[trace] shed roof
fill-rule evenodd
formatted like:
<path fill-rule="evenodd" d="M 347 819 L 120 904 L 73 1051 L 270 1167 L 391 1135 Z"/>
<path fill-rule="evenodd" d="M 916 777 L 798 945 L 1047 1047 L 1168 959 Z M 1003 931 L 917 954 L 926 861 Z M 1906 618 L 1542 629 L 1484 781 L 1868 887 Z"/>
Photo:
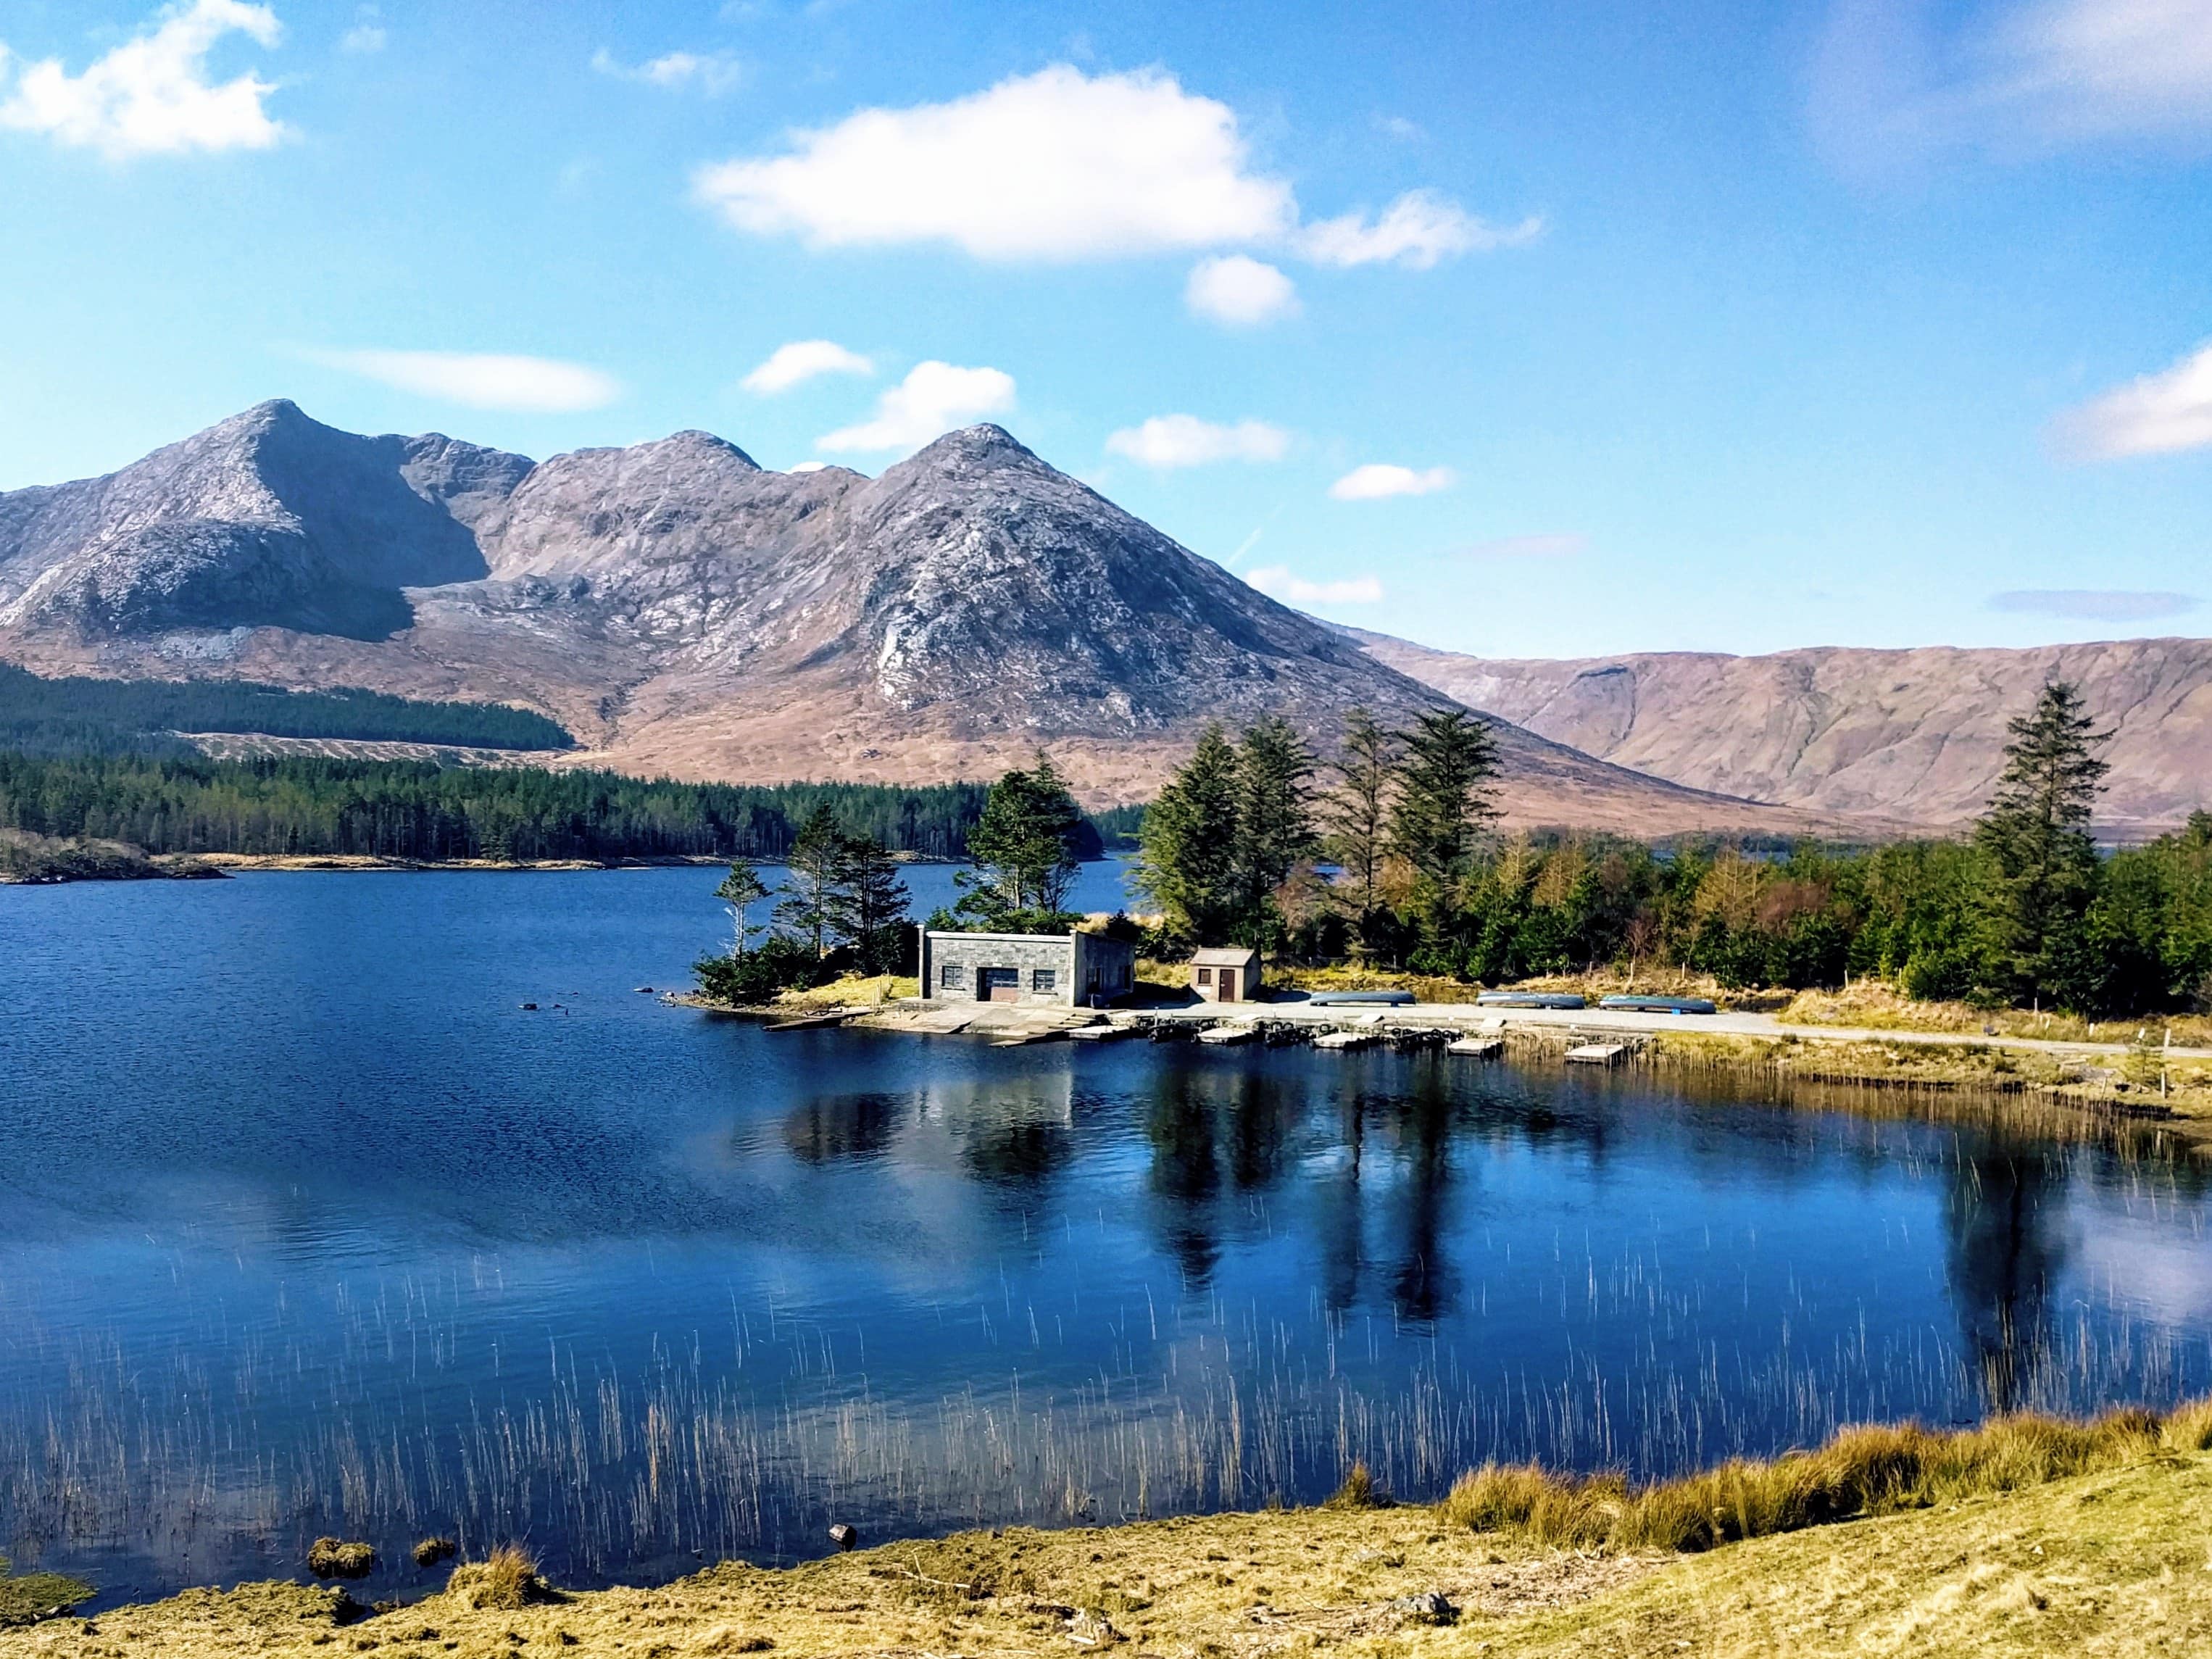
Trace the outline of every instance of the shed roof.
<path fill-rule="evenodd" d="M 1191 960 L 1194 965 L 1241 967 L 1249 965 L 1256 960 L 1256 954 L 1252 949 L 1231 947 L 1208 947 L 1195 951 Z"/>

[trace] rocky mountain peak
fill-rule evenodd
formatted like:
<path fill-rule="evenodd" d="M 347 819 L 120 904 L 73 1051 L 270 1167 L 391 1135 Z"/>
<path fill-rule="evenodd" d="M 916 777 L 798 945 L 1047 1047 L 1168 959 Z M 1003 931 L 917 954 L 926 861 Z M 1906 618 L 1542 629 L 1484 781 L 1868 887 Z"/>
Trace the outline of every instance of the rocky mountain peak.
<path fill-rule="evenodd" d="M 1325 753 L 1351 707 L 1400 722 L 1445 699 L 1146 524 L 988 422 L 951 432 L 872 480 L 842 468 L 775 473 L 715 434 L 690 429 L 629 447 L 583 449 L 539 462 L 441 435 L 361 437 L 326 427 L 282 398 L 261 404 L 105 478 L 0 495 L 0 656 L 115 673 L 191 672 L 523 703 L 551 713 L 593 741 L 599 760 L 635 769 L 728 780 L 840 777 L 914 781 L 990 775 L 1047 743 L 1094 799 L 1146 799 L 1203 726 L 1283 714 Z M 1549 805 L 1522 809 L 1527 820 L 1621 826 L 1648 809 L 1662 828 L 1744 821 L 1740 804 L 1695 797 L 1502 726 L 1508 767 Z"/>
<path fill-rule="evenodd" d="M 1025 465 L 1052 471 L 1044 462 L 1004 428 L 994 423 L 982 422 L 947 433 L 886 471 L 884 477 L 915 472 L 958 472 L 978 469 Z"/>

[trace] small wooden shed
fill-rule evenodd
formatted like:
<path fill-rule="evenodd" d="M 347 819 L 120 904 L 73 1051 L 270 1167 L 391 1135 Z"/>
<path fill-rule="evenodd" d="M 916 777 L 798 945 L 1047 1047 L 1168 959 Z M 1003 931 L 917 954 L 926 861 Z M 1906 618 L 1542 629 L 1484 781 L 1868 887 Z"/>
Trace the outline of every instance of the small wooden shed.
<path fill-rule="evenodd" d="M 1190 968 L 1192 987 L 1202 1000 L 1222 1003 L 1255 1001 L 1261 989 L 1261 967 L 1255 951 L 1242 948 L 1218 947 L 1199 950 L 1193 957 Z"/>

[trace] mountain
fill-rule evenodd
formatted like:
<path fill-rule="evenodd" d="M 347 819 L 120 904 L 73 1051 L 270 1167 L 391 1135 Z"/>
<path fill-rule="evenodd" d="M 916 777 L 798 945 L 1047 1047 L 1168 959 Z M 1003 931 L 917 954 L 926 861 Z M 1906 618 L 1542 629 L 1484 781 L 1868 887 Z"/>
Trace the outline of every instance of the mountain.
<path fill-rule="evenodd" d="M 1569 660 L 1487 659 L 1438 651 L 1382 635 L 1345 629 L 1376 659 L 1449 695 L 1600 758 L 1698 788 L 1784 803 L 1826 815 L 1876 814 L 1936 825 L 1960 823 L 1981 811 L 2001 767 L 2007 720 L 2029 708 L 2043 684 L 2057 678 L 2079 685 L 2095 719 L 2116 733 L 2104 754 L 2113 768 L 2098 817 L 2109 830 L 2136 835 L 2172 826 L 2212 801 L 2212 640 L 2153 639 L 2017 649 L 1807 649 L 1758 656 L 1665 653 Z"/>
<path fill-rule="evenodd" d="M 0 495 L 0 656 L 47 672 L 252 678 L 308 690 L 347 685 L 422 698 L 516 702 L 558 718 L 590 745 L 579 761 L 689 778 L 919 781 L 990 775 L 1046 744 L 1090 800 L 1148 799 L 1205 724 L 1281 713 L 1325 748 L 1352 705 L 1400 721 L 1446 700 L 1318 622 L 1278 605 L 1042 461 L 994 425 L 953 432 L 872 479 L 838 467 L 781 474 L 705 432 L 532 461 L 442 437 L 361 437 L 324 426 L 282 400 L 260 405 L 104 478 Z M 1697 792 L 1597 761 L 1510 725 L 1500 725 L 1510 820 L 1664 831 L 1816 828 L 1814 815 Z"/>

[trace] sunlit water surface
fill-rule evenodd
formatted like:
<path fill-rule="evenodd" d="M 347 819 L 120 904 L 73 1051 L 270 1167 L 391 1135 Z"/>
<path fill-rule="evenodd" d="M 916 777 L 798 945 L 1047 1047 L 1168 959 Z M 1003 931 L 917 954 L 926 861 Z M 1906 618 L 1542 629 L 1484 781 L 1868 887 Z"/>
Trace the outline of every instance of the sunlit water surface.
<path fill-rule="evenodd" d="M 727 939 L 708 870 L 546 874 L 256 875 L 226 882 L 0 890 L 0 1546 L 19 1563 L 90 1575 L 112 1601 L 215 1579 L 295 1575 L 313 1535 L 368 1537 L 387 1563 L 364 1595 L 422 1586 L 406 1546 L 426 1533 L 532 1543 L 562 1583 L 647 1577 L 719 1557 L 816 1553 L 833 1518 L 875 1537 L 967 1524 L 1104 1518 L 1320 1497 L 1358 1457 L 1401 1496 L 1428 1497 L 1486 1457 L 1663 1473 L 1736 1451 L 1771 1452 L 1869 1416 L 1966 1421 L 1996 1407 L 2169 1400 L 2212 1384 L 2212 1273 L 2203 1183 L 2148 1133 L 2060 1144 L 2014 1116 L 1871 1097 L 1872 1112 L 1622 1074 L 1520 1069 L 1439 1055 L 1130 1044 L 1018 1048 L 833 1030 L 773 1035 L 640 996 Z M 950 896 L 949 871 L 913 871 L 919 910 Z M 1078 902 L 1114 903 L 1119 872 L 1097 866 Z"/>

